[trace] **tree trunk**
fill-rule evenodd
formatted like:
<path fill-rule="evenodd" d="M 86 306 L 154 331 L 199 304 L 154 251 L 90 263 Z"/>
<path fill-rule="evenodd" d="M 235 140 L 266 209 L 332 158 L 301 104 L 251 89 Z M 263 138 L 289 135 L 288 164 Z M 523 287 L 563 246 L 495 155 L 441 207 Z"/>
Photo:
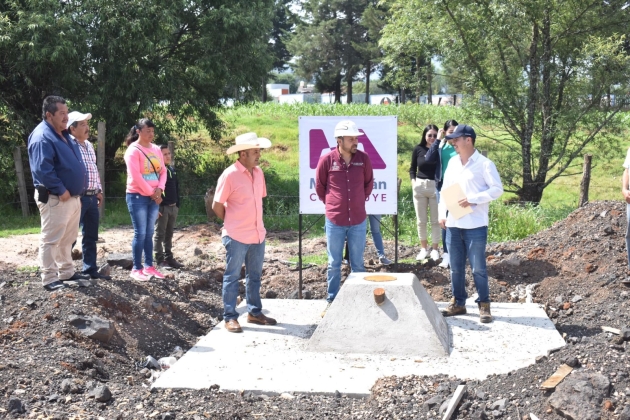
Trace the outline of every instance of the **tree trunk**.
<path fill-rule="evenodd" d="M 523 186 L 518 193 L 519 201 L 532 203 L 539 204 L 542 198 L 543 192 L 543 183 L 533 182 L 522 185 Z"/>
<path fill-rule="evenodd" d="M 262 102 L 267 102 L 268 98 L 268 94 L 267 90 L 266 85 L 267 78 L 263 76 L 262 81 L 262 93 L 261 98 Z"/>
<path fill-rule="evenodd" d="M 334 90 L 335 98 L 334 102 L 336 103 L 340 103 L 341 101 L 341 75 L 337 75 L 334 85 Z"/>
<path fill-rule="evenodd" d="M 353 76 L 351 72 L 346 73 L 347 89 L 347 98 L 346 103 L 352 103 L 353 100 L 352 95 L 352 90 Z"/>
<path fill-rule="evenodd" d="M 372 62 L 368 61 L 366 67 L 366 83 L 365 81 L 366 91 L 365 102 L 366 104 L 370 104 L 370 83 L 371 67 L 371 63 Z"/>
<path fill-rule="evenodd" d="M 430 57 L 427 61 L 427 102 L 428 104 L 432 104 L 432 67 L 431 60 Z"/>

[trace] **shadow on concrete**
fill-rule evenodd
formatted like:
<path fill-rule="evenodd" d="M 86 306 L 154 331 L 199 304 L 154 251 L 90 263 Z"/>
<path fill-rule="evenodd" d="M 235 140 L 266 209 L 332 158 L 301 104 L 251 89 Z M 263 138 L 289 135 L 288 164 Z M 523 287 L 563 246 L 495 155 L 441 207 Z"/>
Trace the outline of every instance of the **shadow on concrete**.
<path fill-rule="evenodd" d="M 385 296 L 385 300 L 382 305 L 378 306 L 390 319 L 394 321 L 398 320 L 399 315 L 397 310 L 395 306 L 387 296 Z"/>
<path fill-rule="evenodd" d="M 272 327 L 253 327 L 254 324 L 242 324 L 241 326 L 244 332 L 253 331 L 257 332 L 281 335 L 298 337 L 300 338 L 309 339 L 312 335 L 317 327 L 317 324 L 304 325 L 284 323 L 279 323 Z"/>

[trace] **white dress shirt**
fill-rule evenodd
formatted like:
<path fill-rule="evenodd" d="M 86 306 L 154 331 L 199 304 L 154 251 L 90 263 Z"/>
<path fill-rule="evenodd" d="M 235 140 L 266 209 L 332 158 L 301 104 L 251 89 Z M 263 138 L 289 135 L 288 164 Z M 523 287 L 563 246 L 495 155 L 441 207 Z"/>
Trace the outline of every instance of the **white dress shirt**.
<path fill-rule="evenodd" d="M 446 226 L 464 229 L 472 229 L 487 226 L 488 222 L 489 203 L 502 195 L 503 189 L 500 177 L 494 163 L 476 150 L 465 165 L 463 165 L 460 156 L 455 156 L 451 159 L 445 172 L 442 191 L 455 183 L 459 184 L 471 206 L 472 212 L 456 220 L 449 212 L 447 218 L 447 209 L 444 200 L 440 199 L 439 206 L 439 220 L 446 219 Z"/>

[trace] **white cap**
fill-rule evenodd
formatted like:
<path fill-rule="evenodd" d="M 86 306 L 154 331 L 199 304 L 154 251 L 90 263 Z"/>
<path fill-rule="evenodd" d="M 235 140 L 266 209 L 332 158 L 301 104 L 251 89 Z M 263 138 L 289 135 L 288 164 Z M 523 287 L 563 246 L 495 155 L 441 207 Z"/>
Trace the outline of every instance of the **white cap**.
<path fill-rule="evenodd" d="M 363 135 L 358 129 L 356 125 L 353 121 L 348 120 L 344 120 L 339 122 L 335 127 L 334 133 L 334 137 L 352 136 L 353 137 Z"/>
<path fill-rule="evenodd" d="M 88 113 L 84 114 L 77 111 L 73 111 L 68 114 L 67 130 L 74 122 L 80 121 L 89 120 L 92 118 L 92 114 Z"/>

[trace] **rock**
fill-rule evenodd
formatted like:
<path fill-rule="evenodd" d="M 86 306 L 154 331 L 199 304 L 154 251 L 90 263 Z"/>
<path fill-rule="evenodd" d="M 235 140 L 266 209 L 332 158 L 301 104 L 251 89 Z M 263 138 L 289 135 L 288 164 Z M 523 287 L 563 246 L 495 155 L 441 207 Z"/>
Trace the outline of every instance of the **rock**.
<path fill-rule="evenodd" d="M 150 355 L 146 357 L 146 366 L 150 368 L 156 369 L 160 369 L 160 366 L 157 360 L 151 356 Z"/>
<path fill-rule="evenodd" d="M 565 364 L 566 364 L 571 367 L 575 368 L 580 366 L 580 363 L 577 357 L 569 356 L 567 356 L 560 361 Z"/>
<path fill-rule="evenodd" d="M 82 251 L 78 249 L 73 249 L 71 254 L 72 256 L 72 260 L 79 261 L 77 260 L 82 260 Z"/>
<path fill-rule="evenodd" d="M 510 258 L 506 260 L 505 259 L 505 263 L 511 266 L 520 266 L 522 261 L 518 258 L 518 257 L 514 256 Z"/>
<path fill-rule="evenodd" d="M 577 296 L 574 296 L 571 300 L 572 303 L 576 303 L 582 301 L 583 298 L 579 295 L 575 295 Z"/>
<path fill-rule="evenodd" d="M 548 404 L 560 415 L 567 418 L 585 420 L 597 420 L 601 419 L 601 405 L 603 400 L 609 396 L 610 390 L 610 380 L 605 376 L 596 372 L 577 372 L 567 377 L 557 386 L 555 391 L 552 396 L 548 399 Z"/>
<path fill-rule="evenodd" d="M 619 420 L 630 420 L 630 405 L 626 405 L 621 413 L 620 412 Z"/>
<path fill-rule="evenodd" d="M 278 298 L 276 297 L 278 296 L 277 292 L 276 292 L 272 290 L 268 290 L 265 294 L 265 298 L 272 299 Z"/>
<path fill-rule="evenodd" d="M 614 233 L 612 226 L 608 225 L 606 226 L 605 226 L 603 230 L 606 235 L 610 235 Z"/>
<path fill-rule="evenodd" d="M 146 296 L 141 296 L 138 302 L 140 306 L 147 310 L 151 310 L 153 307 L 154 301 L 152 297 L 148 296 L 144 295 Z"/>
<path fill-rule="evenodd" d="M 475 412 L 474 412 L 471 417 L 474 420 L 487 420 L 488 418 L 484 410 L 479 410 Z"/>
<path fill-rule="evenodd" d="M 79 387 L 74 381 L 73 379 L 66 379 L 61 382 L 60 388 L 61 392 L 65 394 L 77 394 L 81 391 Z"/>
<path fill-rule="evenodd" d="M 168 413 L 163 413 L 160 418 L 162 420 L 175 420 L 175 415 L 172 413 L 166 412 Z"/>
<path fill-rule="evenodd" d="M 10 413 L 15 414 L 22 414 L 26 412 L 25 406 L 23 404 L 20 399 L 15 398 L 11 398 L 8 403 L 7 407 L 7 411 Z"/>
<path fill-rule="evenodd" d="M 566 311 L 567 310 L 571 308 L 571 303 L 569 302 L 565 302 L 562 307 L 562 309 Z"/>
<path fill-rule="evenodd" d="M 497 410 L 493 410 L 492 413 L 493 417 L 496 418 L 501 417 L 502 413 L 501 411 Z"/>
<path fill-rule="evenodd" d="M 450 401 L 450 399 L 446 399 L 441 405 L 439 409 L 439 414 L 442 415 L 446 410 Z"/>
<path fill-rule="evenodd" d="M 291 400 L 295 398 L 296 397 L 288 393 L 282 393 L 280 396 L 281 398 Z"/>
<path fill-rule="evenodd" d="M 614 406 L 612 402 L 609 400 L 605 400 L 603 405 L 603 409 L 607 411 L 612 411 L 614 410 Z"/>
<path fill-rule="evenodd" d="M 556 303 L 559 304 L 563 303 L 564 299 L 565 298 L 561 295 L 560 295 L 556 297 L 555 300 Z"/>
<path fill-rule="evenodd" d="M 98 273 L 105 276 L 110 276 L 111 274 L 111 266 L 107 263 L 103 265 L 98 269 Z"/>
<path fill-rule="evenodd" d="M 475 393 L 475 395 L 478 399 L 483 400 L 485 399 L 486 395 L 486 393 L 480 390 L 477 390 Z"/>
<path fill-rule="evenodd" d="M 423 408 L 428 411 L 429 410 L 433 409 L 437 405 L 442 403 L 442 397 L 440 396 L 435 396 L 430 399 L 424 402 L 423 404 Z"/>
<path fill-rule="evenodd" d="M 312 292 L 309 290 L 305 290 L 303 293 L 303 299 L 312 299 Z"/>
<path fill-rule="evenodd" d="M 200 248 L 196 247 L 195 247 L 193 251 L 193 253 L 195 256 L 199 256 L 203 254 L 203 252 Z"/>
<path fill-rule="evenodd" d="M 625 341 L 630 341 L 630 328 L 623 328 L 622 330 L 621 328 L 620 337 Z"/>
<path fill-rule="evenodd" d="M 125 269 L 131 269 L 133 266 L 133 257 L 131 253 L 110 253 L 107 259 L 107 263 L 111 266 L 117 266 L 121 267 Z"/>
<path fill-rule="evenodd" d="M 107 386 L 103 385 L 98 385 L 90 392 L 90 396 L 94 397 L 96 401 L 102 402 L 106 402 L 110 400 L 112 396 L 111 392 Z"/>
<path fill-rule="evenodd" d="M 90 338 L 106 343 L 108 343 L 115 331 L 115 324 L 107 320 L 93 316 L 71 315 L 69 317 L 69 323 L 76 328 L 84 335 Z"/>
<path fill-rule="evenodd" d="M 535 358 L 535 362 L 536 364 L 541 363 L 543 363 L 547 361 L 548 359 L 546 355 L 540 355 Z"/>
<path fill-rule="evenodd" d="M 501 399 L 496 401 L 491 405 L 491 409 L 494 410 L 505 411 L 507 402 L 507 399 Z"/>

